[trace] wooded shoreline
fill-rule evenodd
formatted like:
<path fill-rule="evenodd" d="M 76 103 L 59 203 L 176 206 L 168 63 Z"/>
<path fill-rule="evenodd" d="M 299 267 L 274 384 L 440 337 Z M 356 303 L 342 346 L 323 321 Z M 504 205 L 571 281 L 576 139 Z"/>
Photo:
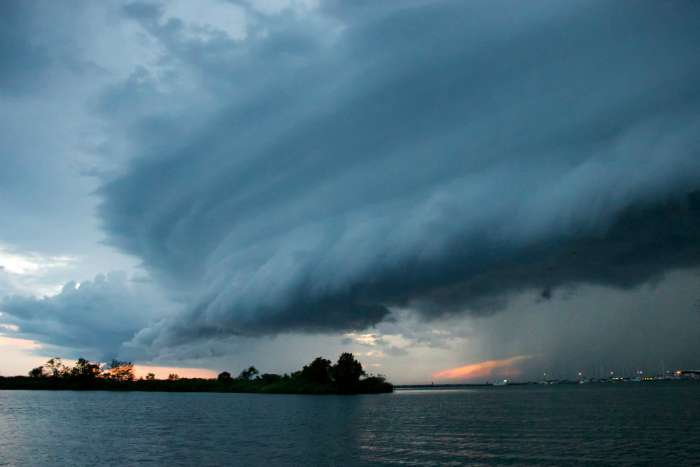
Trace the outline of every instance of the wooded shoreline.
<path fill-rule="evenodd" d="M 316 384 L 302 381 L 286 380 L 269 383 L 262 381 L 255 381 L 243 382 L 234 380 L 229 383 L 222 383 L 215 379 L 183 378 L 174 381 L 168 380 L 147 380 L 143 379 L 125 382 L 106 380 L 99 380 L 88 383 L 58 380 L 52 378 L 38 379 L 22 376 L 0 377 L 0 390 L 85 390 L 162 392 L 203 392 L 236 393 L 291 394 L 368 394 L 389 393 L 393 392 L 393 385 L 384 381 L 378 381 L 371 377 L 363 380 L 350 390 L 341 390 L 331 384 Z"/>
<path fill-rule="evenodd" d="M 156 379 L 153 373 L 144 378 L 135 379 L 132 363 L 115 361 L 108 365 L 90 362 L 81 358 L 71 367 L 64 365 L 60 359 L 55 358 L 29 372 L 29 376 L 0 377 L 0 390 L 82 390 L 170 392 L 260 393 L 265 394 L 373 394 L 394 392 L 393 385 L 380 375 L 367 375 L 351 353 L 343 353 L 335 364 L 320 356 L 299 371 L 288 374 L 261 374 L 252 366 L 242 371 L 238 377 L 233 377 L 227 372 L 221 372 L 216 379 L 192 378 L 181 378 L 172 373 L 167 379 Z"/>

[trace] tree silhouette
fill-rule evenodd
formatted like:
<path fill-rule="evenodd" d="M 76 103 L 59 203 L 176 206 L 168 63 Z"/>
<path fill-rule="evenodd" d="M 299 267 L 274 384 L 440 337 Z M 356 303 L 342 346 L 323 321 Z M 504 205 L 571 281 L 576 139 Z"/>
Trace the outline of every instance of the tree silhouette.
<path fill-rule="evenodd" d="M 281 376 L 277 374 L 272 374 L 267 373 L 260 375 L 260 379 L 263 383 L 268 384 L 270 384 L 278 382 L 282 380 L 282 376 Z"/>
<path fill-rule="evenodd" d="M 68 371 L 68 367 L 62 363 L 61 358 L 55 357 L 48 360 L 45 367 L 50 377 L 58 378 L 64 376 Z"/>
<path fill-rule="evenodd" d="M 319 384 L 326 384 L 331 382 L 330 370 L 331 368 L 331 361 L 318 356 L 308 365 L 304 366 L 301 372 L 301 377 L 307 381 Z"/>
<path fill-rule="evenodd" d="M 350 391 L 357 386 L 360 379 L 365 373 L 360 362 L 356 360 L 352 353 L 342 353 L 337 362 L 331 369 L 331 375 L 338 388 L 342 391 Z"/>
<path fill-rule="evenodd" d="M 124 362 L 116 360 L 113 360 L 105 373 L 105 377 L 113 380 L 122 382 L 127 381 L 134 381 L 134 373 L 133 364 L 130 362 Z"/>
<path fill-rule="evenodd" d="M 254 367 L 252 366 L 247 369 L 242 371 L 239 376 L 239 380 L 240 379 L 248 381 L 252 379 L 257 375 L 259 374 L 258 370 Z"/>
<path fill-rule="evenodd" d="M 100 376 L 100 365 L 96 363 L 92 363 L 87 360 L 83 358 L 79 358 L 76 363 L 76 364 L 70 371 L 70 377 L 86 381 L 90 380 L 94 380 Z"/>
<path fill-rule="evenodd" d="M 311 394 L 360 394 L 392 392 L 394 387 L 381 376 L 366 375 L 360 362 L 350 353 L 343 353 L 334 364 L 322 357 L 318 357 L 298 371 L 282 375 L 268 373 L 260 374 L 256 368 L 251 366 L 243 370 L 236 379 L 229 372 L 223 371 L 215 378 L 181 378 L 173 372 L 164 380 L 156 381 L 156 373 L 150 373 L 136 381 L 134 375 L 134 365 L 130 362 L 125 362 L 114 360 L 101 368 L 99 363 L 79 358 L 72 367 L 64 365 L 60 358 L 52 358 L 45 365 L 34 368 L 29 372 L 29 376 L 0 377 L 0 389 L 61 389 L 173 391 L 261 392 L 268 393 Z"/>

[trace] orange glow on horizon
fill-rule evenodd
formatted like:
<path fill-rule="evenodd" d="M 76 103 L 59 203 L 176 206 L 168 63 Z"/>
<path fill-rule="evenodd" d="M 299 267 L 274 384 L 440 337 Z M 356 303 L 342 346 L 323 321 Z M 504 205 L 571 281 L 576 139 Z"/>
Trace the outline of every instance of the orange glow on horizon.
<path fill-rule="evenodd" d="M 44 356 L 38 356 L 29 351 L 43 348 L 42 344 L 34 340 L 10 336 L 0 333 L 0 349 L 0 353 L 5 352 L 12 355 L 15 362 L 21 359 L 25 364 L 34 365 L 43 365 L 45 361 L 52 357 Z M 208 379 L 217 377 L 218 372 L 205 368 L 146 365 L 134 364 L 134 373 L 137 378 L 145 378 L 148 373 L 154 373 L 157 379 L 167 379 L 168 375 L 175 374 L 182 378 L 201 378 Z M 24 370 L 24 365 L 18 364 L 14 364 L 10 365 L 5 362 L 0 362 L 2 369 L 0 372 L 10 374 L 24 374 L 28 369 Z M 71 367 L 74 362 L 71 358 L 63 358 L 63 362 Z"/>
<path fill-rule="evenodd" d="M 148 373 L 154 373 L 157 379 L 166 379 L 169 374 L 176 374 L 182 378 L 203 378 L 205 379 L 216 378 L 218 373 L 212 370 L 204 368 L 180 367 L 156 366 L 134 364 L 134 371 L 136 378 L 145 378 Z"/>
<path fill-rule="evenodd" d="M 4 335 L 0 335 L 0 346 L 7 347 L 11 347 L 19 349 L 36 349 L 41 348 L 41 345 L 37 342 L 29 339 L 9 337 Z"/>
<path fill-rule="evenodd" d="M 494 360 L 488 360 L 459 367 L 443 370 L 433 373 L 433 379 L 440 380 L 448 379 L 452 380 L 457 379 L 467 380 L 472 379 L 482 379 L 492 377 L 496 374 L 510 377 L 520 375 L 520 370 L 514 365 L 532 357 L 528 355 L 522 355 L 506 359 Z"/>

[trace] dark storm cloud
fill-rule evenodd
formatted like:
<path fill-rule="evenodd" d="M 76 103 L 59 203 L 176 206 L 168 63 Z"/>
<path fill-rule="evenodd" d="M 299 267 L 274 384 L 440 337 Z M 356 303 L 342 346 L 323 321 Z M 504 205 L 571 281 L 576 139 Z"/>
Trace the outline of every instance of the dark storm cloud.
<path fill-rule="evenodd" d="M 470 274 L 456 274 L 441 282 L 450 285 L 428 289 L 426 296 L 420 296 L 411 305 L 424 312 L 441 313 L 458 311 L 465 306 L 476 311 L 488 312 L 501 308 L 504 293 L 535 289 L 540 290 L 540 299 L 551 300 L 555 288 L 581 283 L 604 285 L 627 289 L 631 289 L 642 283 L 659 280 L 666 271 L 678 268 L 688 268 L 700 263 L 700 190 L 686 195 L 650 206 L 633 206 L 623 211 L 599 232 L 591 234 L 577 234 L 535 244 L 520 251 L 511 251 L 512 255 L 496 261 L 491 266 Z M 450 281 L 457 276 L 468 277 L 464 280 Z"/>
<path fill-rule="evenodd" d="M 45 91 L 67 73 L 95 73 L 104 72 L 101 68 L 83 57 L 82 37 L 76 37 L 75 30 L 83 28 L 88 5 L 81 0 L 73 4 L 74 10 L 70 10 L 63 5 L 43 0 L 30 1 L 8 0 L 0 3 L 0 98 L 29 98 Z"/>
<path fill-rule="evenodd" d="M 93 280 L 78 284 L 74 282 L 67 283 L 57 295 L 40 298 L 17 295 L 7 296 L 0 301 L 1 323 L 17 326 L 18 330 L 11 335 L 37 340 L 43 343 L 92 358 L 105 359 L 117 357 L 121 344 L 131 338 L 133 334 L 154 319 L 161 310 L 157 309 L 158 301 L 146 284 L 134 283 L 121 273 L 111 273 L 107 275 L 99 275 Z"/>
<path fill-rule="evenodd" d="M 138 150 L 123 174 L 103 187 L 101 215 L 111 243 L 141 259 L 150 272 L 188 306 L 188 311 L 142 331 L 139 340 L 165 345 L 219 335 L 357 329 L 381 321 L 391 305 L 409 305 L 430 316 L 459 311 L 482 313 L 498 310 L 513 292 L 536 288 L 545 300 L 561 286 L 588 282 L 627 288 L 658 277 L 669 269 L 698 264 L 700 222 L 697 190 L 700 186 L 700 4 L 689 2 L 416 2 L 380 7 L 348 8 L 332 3 L 306 18 L 290 12 L 249 24 L 244 41 L 221 35 L 202 40 L 185 38 L 181 21 L 161 21 L 162 10 L 134 3 L 125 10 L 167 49 L 166 59 L 196 78 L 202 94 L 210 94 L 177 116 L 156 112 L 128 123 L 128 134 Z M 139 94 L 143 81 L 105 94 L 100 108 L 108 118 L 111 107 Z"/>
<path fill-rule="evenodd" d="M 51 58 L 45 46 L 36 40 L 36 28 L 32 21 L 32 11 L 28 2 L 22 2 L 10 0 L 0 4 L 0 94 L 14 94 L 26 92 L 39 82 L 42 76 L 51 64 Z"/>
<path fill-rule="evenodd" d="M 700 323 L 700 314 L 691 306 L 698 296 L 698 269 L 690 271 L 673 272 L 652 286 L 646 285 L 629 290 L 583 285 L 579 294 L 565 299 L 555 296 L 546 303 L 526 303 L 522 299 L 518 306 L 485 320 L 474 320 L 473 339 L 478 341 L 473 350 L 484 358 L 496 356 L 533 355 L 522 367 L 524 372 L 522 379 L 537 380 L 545 370 L 553 378 L 575 378 L 580 370 L 587 376 L 605 376 L 611 370 L 620 375 L 634 375 L 638 369 L 654 374 L 667 370 L 696 367 L 700 346 L 696 331 Z M 590 296 L 595 296 L 595 303 L 591 304 Z"/>

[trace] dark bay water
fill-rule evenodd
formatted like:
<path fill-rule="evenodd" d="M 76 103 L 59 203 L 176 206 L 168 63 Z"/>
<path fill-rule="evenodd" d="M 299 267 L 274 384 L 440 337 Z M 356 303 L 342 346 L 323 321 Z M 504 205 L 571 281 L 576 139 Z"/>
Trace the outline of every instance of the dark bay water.
<path fill-rule="evenodd" d="M 75 466 L 98 465 L 292 465 L 309 466 L 332 465 L 460 465 L 464 464 L 607 465 L 645 464 L 662 465 L 698 465 L 700 461 L 700 384 L 687 383 L 627 384 L 614 385 L 538 386 L 426 391 L 401 391 L 387 395 L 361 396 L 298 396 L 241 394 L 0 391 L 0 465 L 58 465 Z"/>

